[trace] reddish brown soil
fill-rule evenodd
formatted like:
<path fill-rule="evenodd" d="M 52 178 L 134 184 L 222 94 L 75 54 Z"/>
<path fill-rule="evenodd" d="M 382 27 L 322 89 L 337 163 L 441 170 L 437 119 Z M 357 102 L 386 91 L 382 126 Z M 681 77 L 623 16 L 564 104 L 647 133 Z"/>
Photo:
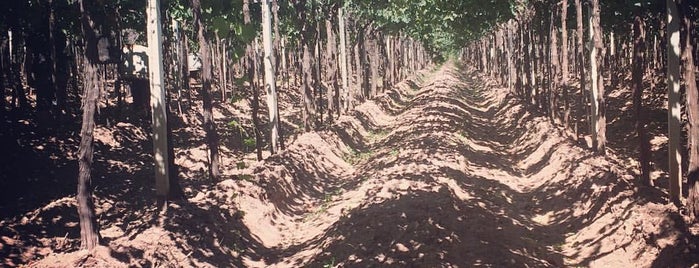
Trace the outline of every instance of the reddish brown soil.
<path fill-rule="evenodd" d="M 664 191 L 641 187 L 635 178 L 637 166 L 627 157 L 611 152 L 606 156 L 596 156 L 565 137 L 565 133 L 540 115 L 531 113 L 505 90 L 467 68 L 449 63 L 435 70 L 420 73 L 384 94 L 361 105 L 326 130 L 302 134 L 281 153 L 249 167 L 238 169 L 240 158 L 226 148 L 223 161 L 227 179 L 212 186 L 202 179 L 206 156 L 203 144 L 189 144 L 178 151 L 178 161 L 187 180 L 182 182 L 188 199 L 171 203 L 165 215 L 158 215 L 148 199 L 132 193 L 152 194 L 152 190 L 132 190 L 131 194 L 105 190 L 96 194 L 104 246 L 90 252 L 74 250 L 76 233 L 73 197 L 58 199 L 35 211 L 3 220 L 0 250 L 6 266 L 26 263 L 34 267 L 119 266 L 152 267 L 378 267 L 387 266 L 454 267 L 488 266 L 501 267 L 551 267 L 574 266 L 616 267 L 687 267 L 698 263 L 695 238 L 673 206 L 668 204 Z M 138 139 L 142 133 L 123 123 L 114 134 L 102 135 L 102 142 L 115 149 L 124 138 Z M 111 168 L 133 168 L 133 157 L 107 163 Z M 139 176 L 148 177 L 148 168 L 136 172 L 131 187 L 145 187 Z M 40 230 L 50 227 L 69 233 L 64 237 Z"/>

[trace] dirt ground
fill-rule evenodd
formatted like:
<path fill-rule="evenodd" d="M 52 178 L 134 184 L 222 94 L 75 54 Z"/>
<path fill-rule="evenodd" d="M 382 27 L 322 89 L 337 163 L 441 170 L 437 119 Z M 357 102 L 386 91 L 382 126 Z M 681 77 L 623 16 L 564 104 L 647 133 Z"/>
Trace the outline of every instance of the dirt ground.
<path fill-rule="evenodd" d="M 613 151 L 601 157 L 568 138 L 566 131 L 551 124 L 547 117 L 530 111 L 504 89 L 472 69 L 451 62 L 416 75 L 383 94 L 358 106 L 350 115 L 341 117 L 331 128 L 299 135 L 284 151 L 259 162 L 242 160 L 224 147 L 224 180 L 212 186 L 203 178 L 206 153 L 203 141 L 178 147 L 177 161 L 185 178 L 182 183 L 187 199 L 171 202 L 164 216 L 155 212 L 149 175 L 153 167 L 128 170 L 147 162 L 148 154 L 137 155 L 127 150 L 110 152 L 114 157 L 101 163 L 105 175 L 96 192 L 97 212 L 100 221 L 103 246 L 91 252 L 76 250 L 80 238 L 73 196 L 55 198 L 41 207 L 18 215 L 1 215 L 0 254 L 5 266 L 56 267 L 368 267 L 399 266 L 424 267 L 578 267 L 691 267 L 699 265 L 696 226 L 686 226 L 678 209 L 668 203 L 665 191 L 640 186 L 634 161 Z M 120 123 L 100 134 L 100 145 L 106 148 L 124 148 L 133 143 L 147 144 L 146 134 L 136 126 Z M 198 130 L 182 130 L 197 138 Z M 120 184 L 102 182 L 106 180 L 120 180 Z M 108 174 L 132 174 L 126 178 Z M 229 116 L 224 110 L 217 118 Z M 657 175 L 659 185 L 664 177 Z"/>

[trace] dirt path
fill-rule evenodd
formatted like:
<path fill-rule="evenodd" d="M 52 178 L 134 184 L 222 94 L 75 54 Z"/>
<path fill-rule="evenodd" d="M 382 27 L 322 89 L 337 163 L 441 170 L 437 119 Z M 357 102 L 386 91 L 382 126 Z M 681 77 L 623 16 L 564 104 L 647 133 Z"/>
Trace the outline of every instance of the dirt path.
<path fill-rule="evenodd" d="M 550 267 L 573 266 L 618 267 L 687 267 L 698 261 L 697 254 L 686 253 L 696 242 L 685 239 L 663 192 L 634 185 L 634 163 L 611 153 L 604 157 L 593 155 L 568 139 L 542 115 L 532 114 L 506 91 L 475 72 L 454 63 L 448 63 L 435 70 L 423 72 L 399 84 L 392 90 L 357 107 L 350 115 L 341 117 L 333 127 L 320 131 L 303 134 L 283 152 L 244 170 L 227 170 L 238 174 L 238 180 L 229 179 L 212 186 L 194 184 L 185 187 L 193 196 L 186 201 L 170 204 L 164 224 L 158 225 L 155 211 L 132 209 L 115 212 L 107 206 L 104 215 L 122 218 L 110 219 L 102 231 L 106 246 L 92 253 L 80 252 L 52 254 L 35 264 L 39 267 L 111 266 L 226 267 L 369 267 L 400 266 L 427 267 Z M 99 206 L 112 203 L 106 198 Z"/>
<path fill-rule="evenodd" d="M 675 236 L 670 227 L 673 223 L 663 219 L 668 208 L 662 200 L 649 200 L 628 181 L 633 179 L 614 157 L 596 157 L 568 141 L 542 116 L 533 115 L 507 96 L 506 90 L 487 84 L 475 74 L 448 64 L 416 81 L 404 82 L 393 91 L 359 106 L 352 116 L 342 118 L 335 128 L 323 132 L 304 134 L 285 154 L 269 159 L 256 173 L 263 186 L 256 194 L 239 197 L 236 202 L 245 213 L 244 222 L 268 249 L 244 263 L 251 266 L 343 265 L 348 266 L 414 265 L 423 267 L 491 265 L 498 266 L 543 266 L 586 265 L 615 266 L 650 265 L 664 246 L 669 245 Z M 244 191 L 255 188 L 250 184 L 237 189 Z M 654 243 L 647 242 L 650 233 Z"/>

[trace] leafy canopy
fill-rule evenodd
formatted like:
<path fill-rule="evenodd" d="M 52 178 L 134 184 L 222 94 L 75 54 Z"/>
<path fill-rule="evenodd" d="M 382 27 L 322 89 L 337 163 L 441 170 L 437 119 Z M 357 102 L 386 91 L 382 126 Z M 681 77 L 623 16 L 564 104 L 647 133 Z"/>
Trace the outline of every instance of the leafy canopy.
<path fill-rule="evenodd" d="M 430 52 L 440 54 L 453 52 L 457 50 L 469 41 L 475 40 L 500 23 L 508 20 L 513 17 L 516 5 L 515 0 L 383 0 L 353 0 L 347 4 L 352 14 L 358 17 L 358 19 L 390 33 L 403 33 L 423 43 Z"/>

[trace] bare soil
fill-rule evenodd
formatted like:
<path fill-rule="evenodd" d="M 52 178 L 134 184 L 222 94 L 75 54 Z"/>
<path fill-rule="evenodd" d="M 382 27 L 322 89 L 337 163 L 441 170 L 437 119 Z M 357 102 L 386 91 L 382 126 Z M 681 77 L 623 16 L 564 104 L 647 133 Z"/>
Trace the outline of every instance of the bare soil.
<path fill-rule="evenodd" d="M 613 150 L 601 157 L 568 138 L 568 133 L 550 123 L 546 116 L 531 112 L 503 88 L 473 70 L 452 62 L 431 70 L 419 73 L 383 94 L 358 106 L 350 115 L 340 117 L 332 127 L 300 135 L 280 153 L 258 163 L 223 146 L 225 180 L 212 185 L 205 177 L 206 152 L 200 128 L 177 128 L 176 132 L 181 139 L 177 152 L 186 199 L 170 203 L 164 215 L 158 214 L 153 204 L 148 151 L 138 155 L 130 146 L 149 146 L 144 129 L 124 122 L 98 130 L 100 148 L 109 152 L 98 165 L 96 199 L 103 246 L 91 252 L 76 250 L 79 239 L 74 196 L 56 197 L 36 209 L 12 215 L 1 214 L 0 258 L 5 266 L 60 267 L 377 267 L 389 266 L 444 267 L 492 266 L 497 267 L 688 267 L 699 264 L 695 226 L 688 226 L 662 190 L 644 187 L 637 181 L 637 169 L 631 157 Z M 237 112 L 232 108 L 222 110 L 219 121 Z"/>

